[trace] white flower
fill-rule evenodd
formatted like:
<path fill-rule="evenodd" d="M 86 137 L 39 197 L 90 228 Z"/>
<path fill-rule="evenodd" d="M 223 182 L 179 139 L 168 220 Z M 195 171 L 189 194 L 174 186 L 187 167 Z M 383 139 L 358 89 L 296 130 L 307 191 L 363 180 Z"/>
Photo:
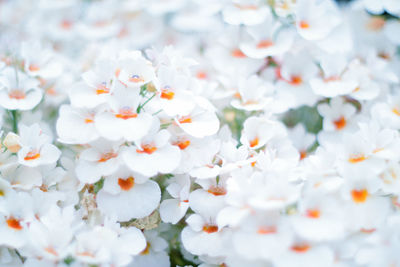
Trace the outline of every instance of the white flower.
<path fill-rule="evenodd" d="M 76 174 L 79 180 L 83 183 L 94 183 L 98 181 L 103 176 L 110 175 L 116 171 L 117 171 L 122 162 L 121 163 L 121 158 L 120 149 L 121 143 L 113 143 L 105 142 L 104 139 L 100 139 L 90 144 L 91 147 L 81 152 L 78 162 L 76 166 Z"/>
<path fill-rule="evenodd" d="M 106 102 L 114 87 L 117 82 L 116 77 L 118 73 L 116 63 L 110 60 L 99 60 L 94 69 L 86 72 L 82 74 L 82 78 L 85 82 L 79 82 L 72 86 L 68 93 L 72 105 L 78 107 L 94 108 L 95 107 Z"/>
<path fill-rule="evenodd" d="M 257 149 L 263 147 L 268 141 L 277 136 L 281 136 L 286 134 L 286 133 L 282 125 L 274 121 L 263 118 L 253 117 L 249 117 L 244 123 L 242 135 L 240 140 L 242 144 L 251 149 Z"/>
<path fill-rule="evenodd" d="M 139 174 L 134 173 L 127 169 L 121 169 L 114 174 L 105 178 L 103 189 L 97 194 L 97 200 L 98 208 L 108 216 L 112 218 L 115 217 L 119 221 L 128 221 L 134 218 L 142 218 L 148 216 L 156 209 L 159 204 L 161 196 L 160 188 L 156 182 L 147 179 Z"/>
<path fill-rule="evenodd" d="M 170 266 L 170 261 L 169 256 L 166 251 L 168 246 L 167 241 L 160 237 L 156 231 L 151 230 L 149 231 L 145 231 L 144 233 L 147 242 L 146 247 L 139 255 L 135 257 L 132 263 L 127 266 L 132 267 L 166 267 Z"/>
<path fill-rule="evenodd" d="M 337 26 L 338 26 L 341 20 L 338 9 L 336 5 L 333 1 L 329 0 L 324 0 L 320 1 L 316 0 L 301 0 L 296 3 L 296 25 L 298 33 L 304 38 L 308 40 L 316 40 L 321 39 L 325 37 Z"/>
<path fill-rule="evenodd" d="M 249 111 L 260 110 L 264 109 L 266 106 L 272 102 L 272 97 L 265 97 L 268 95 L 272 95 L 274 91 L 273 85 L 262 80 L 255 75 L 253 75 L 248 78 L 239 81 L 239 92 L 238 99 L 234 99 L 231 101 L 231 105 L 236 108 L 245 110 Z"/>
<path fill-rule="evenodd" d="M 228 23 L 234 25 L 238 25 L 242 24 L 247 25 L 256 25 L 261 23 L 267 18 L 272 16 L 271 12 L 268 6 L 263 5 L 262 1 L 246 0 L 235 0 L 224 8 L 222 12 L 224 20 Z"/>
<path fill-rule="evenodd" d="M 130 146 L 124 151 L 123 156 L 124 161 L 128 167 L 134 171 L 147 176 L 152 176 L 158 173 L 168 173 L 172 172 L 177 168 L 181 158 L 181 153 L 179 147 L 171 145 L 169 141 L 171 134 L 165 129 L 159 131 L 160 123 L 155 119 L 149 134 L 143 138 L 136 141 L 134 146 Z"/>
<path fill-rule="evenodd" d="M 118 64 L 120 69 L 118 77 L 120 81 L 129 87 L 137 88 L 152 81 L 155 77 L 154 70 L 150 62 L 145 59 L 142 55 L 140 51 L 134 51 L 130 52 L 126 52 L 122 53 L 121 52 Z"/>
<path fill-rule="evenodd" d="M 152 123 L 152 119 L 151 115 L 143 111 L 138 113 L 138 107 L 142 98 L 139 93 L 139 89 L 133 88 L 126 88 L 122 83 L 118 82 L 117 83 L 115 90 L 112 96 L 108 100 L 108 107 L 104 108 L 104 110 L 96 115 L 94 119 L 95 126 L 101 136 L 112 141 L 124 140 L 131 141 L 137 140 L 144 137 L 149 131 Z"/>
<path fill-rule="evenodd" d="M 194 108 L 196 104 L 193 99 L 193 96 L 188 89 L 189 85 L 189 77 L 176 72 L 172 69 L 161 66 L 158 71 L 158 82 L 157 80 L 158 88 L 158 95 L 160 103 L 161 109 L 169 116 L 182 115 L 186 115 L 190 113 Z"/>
<path fill-rule="evenodd" d="M 26 166 L 33 167 L 49 164 L 55 163 L 59 158 L 61 154 L 60 150 L 57 147 L 50 143 L 51 138 L 43 133 L 38 124 L 33 124 L 32 126 L 28 127 L 24 125 L 20 125 L 20 137 L 21 149 L 17 152 L 18 158 L 18 162 Z"/>
<path fill-rule="evenodd" d="M 39 81 L 33 78 L 28 77 L 27 75 L 17 70 L 10 67 L 8 67 L 1 72 L 0 81 L 0 104 L 3 108 L 13 110 L 30 110 L 34 108 L 41 101 L 42 97 L 42 92 L 38 85 L 39 85 Z"/>
<path fill-rule="evenodd" d="M 62 66 L 54 55 L 53 51 L 40 45 L 40 43 L 28 44 L 23 42 L 21 50 L 21 55 L 24 59 L 24 68 L 27 74 L 31 76 L 38 76 L 45 79 L 52 78 L 56 77 L 60 75 L 62 71 Z"/>
<path fill-rule="evenodd" d="M 179 116 L 175 118 L 175 122 L 183 131 L 192 136 L 197 138 L 201 138 L 207 136 L 213 135 L 218 131 L 219 127 L 219 121 L 214 111 L 214 107 L 207 99 L 197 97 L 196 100 L 196 107 L 187 115 L 183 116 Z"/>
<path fill-rule="evenodd" d="M 289 50 L 292 45 L 295 36 L 293 30 L 285 28 L 278 22 L 273 22 L 272 18 L 268 19 L 262 24 L 255 26 L 251 26 L 247 27 L 248 38 L 244 41 L 239 46 L 243 53 L 252 58 L 263 58 L 267 56 L 274 56 L 281 55 Z"/>
<path fill-rule="evenodd" d="M 97 110 L 92 110 L 75 108 L 71 106 L 67 105 L 62 105 L 59 111 L 59 115 L 56 126 L 57 132 L 60 142 L 70 144 L 85 144 L 93 141 L 99 138 L 99 135 L 95 127 L 94 122 L 94 118 L 96 114 Z"/>
<path fill-rule="evenodd" d="M 189 194 L 191 183 L 190 178 L 186 175 L 180 175 L 174 177 L 174 181 L 171 182 L 166 189 L 173 199 L 167 199 L 163 200 L 160 206 L 160 215 L 161 219 L 165 222 L 174 224 L 178 223 L 178 221 L 182 219 L 186 212 L 189 207 Z"/>

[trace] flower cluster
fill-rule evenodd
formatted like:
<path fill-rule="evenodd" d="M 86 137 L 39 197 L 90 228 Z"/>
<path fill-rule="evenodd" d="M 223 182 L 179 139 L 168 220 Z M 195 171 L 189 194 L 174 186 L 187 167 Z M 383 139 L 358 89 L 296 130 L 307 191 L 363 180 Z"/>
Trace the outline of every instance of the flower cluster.
<path fill-rule="evenodd" d="M 7 0 L 0 2 L 0 107 L 1 144 L 0 149 L 0 266 L 53 267 L 107 266 L 164 267 L 170 266 L 231 267 L 255 266 L 292 267 L 400 266 L 400 37 L 400 2 L 389 0 L 361 0 L 340 6 L 331 0 L 172 0 L 124 1 L 112 0 Z"/>

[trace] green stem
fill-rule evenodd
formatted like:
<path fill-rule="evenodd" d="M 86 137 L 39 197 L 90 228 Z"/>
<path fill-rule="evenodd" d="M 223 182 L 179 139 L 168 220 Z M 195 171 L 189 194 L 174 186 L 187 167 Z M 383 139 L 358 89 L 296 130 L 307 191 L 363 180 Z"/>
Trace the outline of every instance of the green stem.
<path fill-rule="evenodd" d="M 18 115 L 16 110 L 11 110 L 12 120 L 12 129 L 14 133 L 18 134 Z"/>
<path fill-rule="evenodd" d="M 140 113 L 141 109 L 143 109 L 143 108 L 150 100 L 154 98 L 156 94 L 154 93 L 153 95 L 146 100 L 143 104 L 138 106 L 137 111 L 137 113 Z"/>

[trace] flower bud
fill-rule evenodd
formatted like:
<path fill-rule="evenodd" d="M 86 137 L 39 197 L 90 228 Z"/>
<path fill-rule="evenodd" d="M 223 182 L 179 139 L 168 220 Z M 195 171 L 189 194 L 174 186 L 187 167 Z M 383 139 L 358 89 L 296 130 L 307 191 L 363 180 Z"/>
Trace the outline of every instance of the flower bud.
<path fill-rule="evenodd" d="M 9 132 L 5 138 L 3 142 L 4 145 L 7 149 L 13 153 L 15 153 L 19 151 L 21 147 L 20 142 L 20 137 L 16 134 L 12 132 Z"/>

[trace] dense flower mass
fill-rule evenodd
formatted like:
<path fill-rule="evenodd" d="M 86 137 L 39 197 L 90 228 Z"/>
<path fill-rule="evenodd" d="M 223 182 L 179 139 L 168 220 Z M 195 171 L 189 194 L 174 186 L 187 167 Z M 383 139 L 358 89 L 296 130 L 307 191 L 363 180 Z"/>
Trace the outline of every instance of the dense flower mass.
<path fill-rule="evenodd" d="M 0 266 L 51 267 L 165 267 L 169 266 L 232 267 L 392 267 L 400 265 L 400 2 L 393 0 L 357 0 L 342 6 L 331 0 L 4 0 L 0 4 Z"/>

